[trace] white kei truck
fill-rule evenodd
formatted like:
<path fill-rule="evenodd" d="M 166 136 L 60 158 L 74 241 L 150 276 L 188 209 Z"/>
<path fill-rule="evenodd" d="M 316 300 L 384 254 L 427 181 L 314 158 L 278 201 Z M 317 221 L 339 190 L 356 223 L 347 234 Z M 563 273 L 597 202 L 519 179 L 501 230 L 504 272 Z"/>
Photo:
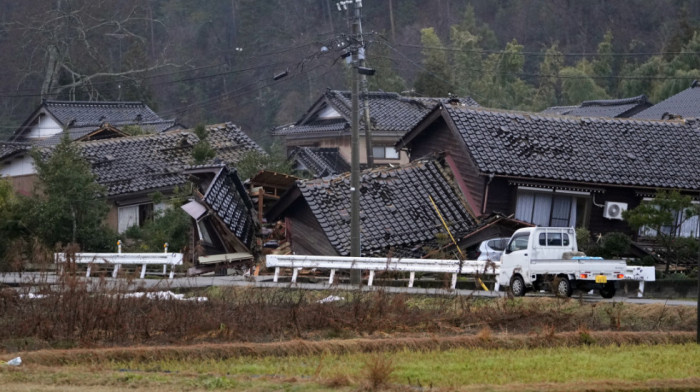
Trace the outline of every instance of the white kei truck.
<path fill-rule="evenodd" d="M 615 282 L 625 279 L 626 264 L 625 260 L 605 260 L 594 257 L 586 257 L 583 253 L 578 251 L 574 228 L 550 227 L 531 227 L 517 230 L 510 239 L 502 255 L 498 283 L 502 286 L 506 286 L 514 296 L 523 296 L 529 291 L 548 290 L 559 296 L 568 297 L 575 290 L 585 291 L 598 290 L 602 298 L 612 298 L 616 291 Z"/>

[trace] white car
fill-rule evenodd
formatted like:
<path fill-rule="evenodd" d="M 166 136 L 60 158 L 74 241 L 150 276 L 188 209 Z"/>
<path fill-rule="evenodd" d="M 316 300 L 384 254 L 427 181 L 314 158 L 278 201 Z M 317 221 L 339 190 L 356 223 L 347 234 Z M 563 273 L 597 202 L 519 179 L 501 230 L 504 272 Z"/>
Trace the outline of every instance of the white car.
<path fill-rule="evenodd" d="M 503 238 L 495 238 L 483 241 L 481 243 L 477 252 L 477 260 L 484 261 L 500 261 L 502 254 L 506 247 L 509 240 L 508 236 Z"/>

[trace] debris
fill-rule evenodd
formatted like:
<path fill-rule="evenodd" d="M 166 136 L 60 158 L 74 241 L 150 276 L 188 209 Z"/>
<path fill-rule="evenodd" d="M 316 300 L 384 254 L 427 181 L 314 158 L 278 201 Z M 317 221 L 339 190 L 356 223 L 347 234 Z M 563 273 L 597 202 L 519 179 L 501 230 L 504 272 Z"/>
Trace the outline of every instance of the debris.
<path fill-rule="evenodd" d="M 22 362 L 21 358 L 19 357 L 15 357 L 6 363 L 7 365 L 12 366 L 20 366 Z"/>
<path fill-rule="evenodd" d="M 336 296 L 334 296 L 332 295 L 318 301 L 316 302 L 321 303 L 327 303 L 331 302 L 342 301 L 346 299 L 344 297 Z"/>
<path fill-rule="evenodd" d="M 162 291 L 158 292 L 137 292 L 124 294 L 124 298 L 140 298 L 145 297 L 149 299 L 174 300 L 186 300 L 190 301 L 203 302 L 208 301 L 208 297 L 197 297 L 185 298 L 185 294 L 176 294 L 170 291 Z"/>

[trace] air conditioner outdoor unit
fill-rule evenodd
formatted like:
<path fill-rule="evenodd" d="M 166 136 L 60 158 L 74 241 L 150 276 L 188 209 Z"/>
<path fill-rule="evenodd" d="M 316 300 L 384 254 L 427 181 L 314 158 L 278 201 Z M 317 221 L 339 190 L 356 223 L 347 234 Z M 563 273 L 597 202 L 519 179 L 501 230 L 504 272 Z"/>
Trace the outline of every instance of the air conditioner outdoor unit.
<path fill-rule="evenodd" d="M 623 220 L 622 212 L 628 209 L 628 204 L 621 202 L 606 202 L 605 204 L 603 217 L 610 219 Z"/>

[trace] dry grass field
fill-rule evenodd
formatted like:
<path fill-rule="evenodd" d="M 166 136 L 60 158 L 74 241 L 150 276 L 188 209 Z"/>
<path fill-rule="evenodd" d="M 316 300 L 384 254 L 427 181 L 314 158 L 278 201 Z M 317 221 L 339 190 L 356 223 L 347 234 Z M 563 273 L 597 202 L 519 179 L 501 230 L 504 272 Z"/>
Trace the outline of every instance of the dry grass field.
<path fill-rule="evenodd" d="M 207 302 L 130 298 L 118 287 L 89 290 L 81 280 L 67 277 L 40 298 L 7 287 L 0 292 L 0 360 L 21 356 L 24 362 L 20 367 L 0 366 L 0 389 L 10 391 L 214 390 L 291 391 L 346 390 L 448 391 L 597 390 L 700 390 L 700 350 L 695 343 L 696 308 L 692 307 L 618 303 L 587 303 L 579 299 L 541 298 L 487 299 L 459 296 L 430 297 L 374 292 L 340 291 L 312 292 L 291 289 L 213 288 L 187 294 L 208 297 Z M 320 301 L 330 296 L 340 297 L 338 301 Z"/>

